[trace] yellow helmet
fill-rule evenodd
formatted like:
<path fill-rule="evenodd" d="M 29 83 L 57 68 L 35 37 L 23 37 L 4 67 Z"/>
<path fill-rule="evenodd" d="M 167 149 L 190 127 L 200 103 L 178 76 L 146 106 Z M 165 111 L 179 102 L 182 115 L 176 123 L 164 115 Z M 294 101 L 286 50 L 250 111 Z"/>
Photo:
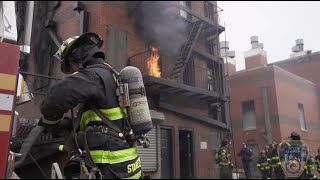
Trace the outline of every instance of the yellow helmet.
<path fill-rule="evenodd" d="M 58 50 L 55 54 L 54 57 L 58 59 L 61 64 L 61 71 L 67 74 L 71 73 L 70 70 L 70 66 L 68 58 L 80 45 L 85 44 L 90 44 L 95 45 L 99 48 L 101 47 L 103 42 L 102 38 L 98 35 L 94 33 L 90 32 L 86 32 L 80 36 L 75 36 L 71 37 L 64 41 Z"/>

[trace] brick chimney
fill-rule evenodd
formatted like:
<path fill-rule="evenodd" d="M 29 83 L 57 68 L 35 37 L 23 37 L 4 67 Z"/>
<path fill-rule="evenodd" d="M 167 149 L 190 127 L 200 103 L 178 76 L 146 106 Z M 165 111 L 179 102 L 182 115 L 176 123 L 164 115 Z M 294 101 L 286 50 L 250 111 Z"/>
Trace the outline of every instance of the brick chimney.
<path fill-rule="evenodd" d="M 221 41 L 220 44 L 220 54 L 222 59 L 223 57 L 224 61 L 224 69 L 225 75 L 227 75 L 234 74 L 236 71 L 236 66 L 234 58 L 235 56 L 235 51 L 229 51 L 229 42 L 227 41 Z"/>
<path fill-rule="evenodd" d="M 292 53 L 294 53 L 290 55 L 290 58 L 296 57 L 304 55 L 308 54 L 306 53 L 308 52 L 304 50 L 304 43 L 303 39 L 297 39 L 295 40 L 296 44 L 296 45 L 292 47 Z"/>
<path fill-rule="evenodd" d="M 247 70 L 250 69 L 261 66 L 263 66 L 267 65 L 267 55 L 266 51 L 263 50 L 263 43 L 259 43 L 258 40 L 258 36 L 253 36 L 250 38 L 251 40 L 252 49 L 244 53 L 245 59 L 245 65 Z"/>

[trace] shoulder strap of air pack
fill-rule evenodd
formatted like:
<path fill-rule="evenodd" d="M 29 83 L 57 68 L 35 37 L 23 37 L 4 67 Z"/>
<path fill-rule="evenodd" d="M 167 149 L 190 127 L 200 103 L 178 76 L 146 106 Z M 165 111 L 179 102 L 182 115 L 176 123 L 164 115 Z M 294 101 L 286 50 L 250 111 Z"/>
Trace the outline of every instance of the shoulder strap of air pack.
<path fill-rule="evenodd" d="M 112 122 L 114 121 L 109 120 L 108 117 L 103 114 L 98 108 L 93 105 L 90 106 L 90 107 L 101 119 L 104 123 L 112 129 L 116 131 L 118 133 L 123 133 L 117 125 Z M 97 64 L 88 66 L 87 68 L 92 68 L 96 67 L 103 68 L 108 70 L 113 74 L 116 79 L 115 80 L 118 85 L 119 73 L 115 70 L 109 65 L 105 63 L 106 64 Z M 102 80 L 104 84 L 105 93 L 107 93 L 108 92 L 107 87 L 107 81 L 104 77 L 103 79 L 103 73 L 102 75 L 101 71 L 97 70 L 98 71 L 95 71 L 100 77 Z"/>

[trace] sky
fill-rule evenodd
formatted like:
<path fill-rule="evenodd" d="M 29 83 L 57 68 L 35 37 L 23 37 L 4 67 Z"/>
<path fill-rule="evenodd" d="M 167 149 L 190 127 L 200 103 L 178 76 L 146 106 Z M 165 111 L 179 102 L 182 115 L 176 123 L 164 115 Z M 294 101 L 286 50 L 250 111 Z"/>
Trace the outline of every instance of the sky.
<path fill-rule="evenodd" d="M 287 59 L 292 53 L 291 49 L 295 44 L 295 39 L 304 39 L 304 50 L 312 50 L 312 52 L 320 51 L 320 2 L 306 1 L 287 1 L 289 2 L 281 1 L 218 1 L 218 5 L 223 11 L 219 13 L 220 24 L 224 26 L 225 23 L 225 32 L 221 33 L 220 37 L 220 41 L 224 41 L 226 39 L 229 43 L 230 50 L 235 50 L 236 55 L 235 57 L 237 70 L 241 70 L 245 68 L 244 61 L 244 52 L 251 49 L 250 38 L 252 36 L 258 36 L 259 42 L 264 44 L 264 49 L 267 53 L 268 64 L 269 63 Z"/>

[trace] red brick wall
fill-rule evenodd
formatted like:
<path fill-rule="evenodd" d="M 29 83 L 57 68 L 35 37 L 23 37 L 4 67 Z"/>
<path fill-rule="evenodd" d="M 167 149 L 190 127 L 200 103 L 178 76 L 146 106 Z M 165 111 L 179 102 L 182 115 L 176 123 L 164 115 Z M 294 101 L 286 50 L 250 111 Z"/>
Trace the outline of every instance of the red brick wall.
<path fill-rule="evenodd" d="M 231 117 L 233 129 L 234 138 L 235 152 L 238 153 L 242 147 L 243 142 L 253 141 L 257 143 L 261 150 L 267 143 L 266 139 L 262 135 L 261 131 L 264 130 L 265 125 L 264 116 L 264 111 L 263 107 L 261 87 L 266 85 L 268 89 L 268 95 L 270 118 L 272 128 L 272 132 L 273 140 L 279 140 L 280 136 L 280 130 L 276 120 L 274 120 L 276 116 L 277 112 L 275 94 L 275 85 L 273 79 L 263 78 L 257 81 L 251 80 L 247 82 L 239 83 L 239 82 L 254 76 L 258 76 L 264 74 L 272 74 L 272 68 L 261 68 L 254 70 L 250 71 L 236 74 L 230 76 L 231 84 L 230 90 L 231 100 L 231 106 L 230 104 L 231 112 Z M 246 131 L 243 130 L 243 123 L 242 102 L 251 100 L 255 101 L 254 102 L 256 115 L 256 130 L 252 130 Z M 239 158 L 237 156 L 237 166 L 242 168 L 242 164 Z"/>
<path fill-rule="evenodd" d="M 254 56 L 253 56 L 245 58 L 245 65 L 246 69 L 250 69 L 258 66 L 265 65 L 267 64 L 267 58 L 262 55 L 256 55 Z"/>
<path fill-rule="evenodd" d="M 319 72 L 320 64 L 320 59 L 314 59 L 311 61 L 305 61 L 298 63 L 289 63 L 277 64 L 277 65 L 286 70 L 300 76 L 313 82 L 320 86 L 320 70 Z"/>
<path fill-rule="evenodd" d="M 292 131 L 298 131 L 307 144 L 309 144 L 312 155 L 315 155 L 315 152 L 318 146 L 319 138 L 319 121 L 320 117 L 319 110 L 320 109 L 319 96 L 314 84 L 274 66 L 270 66 L 268 67 L 247 71 L 248 72 L 243 71 L 230 76 L 231 84 L 230 90 L 231 98 L 231 115 L 234 137 L 238 137 L 236 141 L 234 141 L 237 153 L 240 150 L 242 142 L 246 142 L 248 140 L 255 140 L 259 145 L 260 149 L 267 143 L 260 132 L 265 127 L 261 88 L 263 86 L 268 86 L 268 91 L 270 118 L 272 129 L 272 135 L 273 141 L 285 141 Z M 242 101 L 254 100 L 255 104 L 255 109 L 257 120 L 257 128 L 256 130 L 244 132 L 242 122 Z M 298 118 L 298 107 L 297 103 L 301 103 L 304 105 L 305 117 L 307 122 L 308 132 L 304 132 L 300 130 L 300 126 Z M 238 159 L 236 164 L 242 166 L 240 160 Z"/>
<path fill-rule="evenodd" d="M 224 66 L 224 70 L 225 74 L 229 74 L 230 75 L 235 73 L 236 71 L 236 66 L 233 64 L 229 63 L 225 63 Z"/>
<path fill-rule="evenodd" d="M 211 148 L 212 146 L 211 142 L 218 140 L 213 138 L 209 136 L 212 129 L 205 125 L 197 123 L 183 116 L 176 115 L 172 113 L 167 111 L 163 111 L 165 115 L 166 119 L 163 125 L 173 127 L 174 131 L 174 154 L 173 163 L 175 171 L 175 178 L 180 178 L 180 160 L 179 153 L 180 155 L 179 144 L 179 129 L 184 128 L 190 130 L 192 130 L 194 138 L 194 168 L 196 178 L 211 178 L 218 177 L 217 174 L 214 174 L 213 161 L 214 163 L 214 155 Z M 200 144 L 201 140 L 207 142 L 207 149 L 200 149 Z"/>
<path fill-rule="evenodd" d="M 280 69 L 275 69 L 275 74 L 286 74 L 288 77 L 288 79 L 280 78 L 275 79 L 277 94 L 277 98 L 282 138 L 283 141 L 289 136 L 292 131 L 298 132 L 305 141 L 310 147 L 311 152 L 313 156 L 315 156 L 320 140 L 320 130 L 319 132 L 320 124 L 320 117 L 319 110 L 320 108 L 319 97 L 316 93 L 315 85 L 312 83 L 294 75 L 284 72 Z M 307 131 L 302 131 L 300 127 L 298 109 L 298 103 L 303 104 L 306 122 L 307 126 Z"/>

